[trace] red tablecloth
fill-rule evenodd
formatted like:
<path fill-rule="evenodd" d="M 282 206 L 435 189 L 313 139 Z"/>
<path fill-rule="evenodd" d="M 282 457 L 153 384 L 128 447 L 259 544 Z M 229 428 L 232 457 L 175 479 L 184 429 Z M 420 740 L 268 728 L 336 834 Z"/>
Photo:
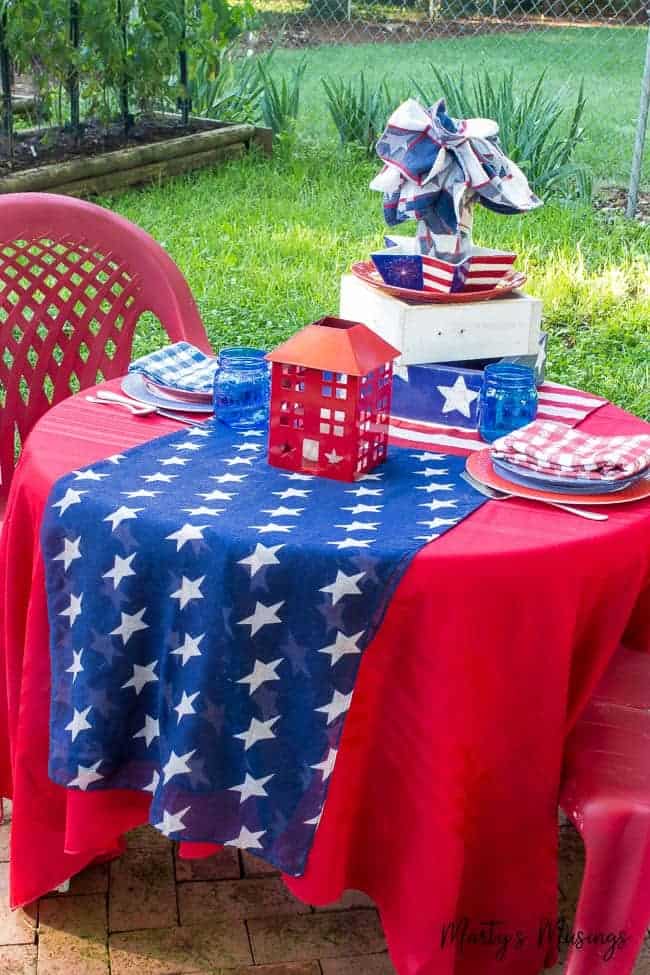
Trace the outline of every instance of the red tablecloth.
<path fill-rule="evenodd" d="M 619 641 L 650 651 L 650 501 L 610 510 L 609 522 L 589 522 L 529 502 L 490 503 L 417 555 L 397 591 L 377 638 L 364 657 L 326 807 L 303 879 L 284 879 L 296 896 L 316 905 L 336 900 L 345 888 L 364 889 L 378 904 L 393 960 L 401 975 L 532 975 L 554 959 L 552 947 L 536 936 L 543 921 L 556 915 L 556 805 L 564 737 Z M 10 895 L 15 906 L 31 901 L 119 844 L 119 834 L 147 819 L 147 797 L 129 792 L 69 792 L 47 780 L 49 671 L 48 626 L 38 526 L 52 482 L 66 472 L 178 427 L 160 418 L 136 419 L 75 397 L 48 413 L 30 435 L 13 483 L 5 518 L 0 565 L 0 591 L 4 595 L 0 623 L 0 794 L 14 796 Z M 474 931 L 481 921 L 495 920 L 512 939 L 503 957 L 496 945 L 442 941 L 444 925 L 466 918 Z M 608 405 L 591 416 L 582 427 L 596 433 L 638 432 L 644 424 Z M 515 939 L 518 929 L 527 935 L 523 945 Z"/>

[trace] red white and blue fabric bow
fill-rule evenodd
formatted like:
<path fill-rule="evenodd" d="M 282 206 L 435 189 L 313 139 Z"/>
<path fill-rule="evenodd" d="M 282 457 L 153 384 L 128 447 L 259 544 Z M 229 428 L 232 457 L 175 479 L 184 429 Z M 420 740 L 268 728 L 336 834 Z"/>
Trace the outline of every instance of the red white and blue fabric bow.
<path fill-rule="evenodd" d="M 516 214 L 526 212 L 540 206 L 542 201 L 531 191 L 524 173 L 500 149 L 497 138 L 498 124 L 488 119 L 456 120 L 447 115 L 444 99 L 427 110 L 413 98 L 396 108 L 377 144 L 377 153 L 385 164 L 383 170 L 370 184 L 371 188 L 384 193 L 384 216 L 388 225 L 394 226 L 408 219 L 417 219 L 420 252 L 455 262 L 466 258 L 471 246 L 472 208 L 475 201 L 500 214 Z"/>

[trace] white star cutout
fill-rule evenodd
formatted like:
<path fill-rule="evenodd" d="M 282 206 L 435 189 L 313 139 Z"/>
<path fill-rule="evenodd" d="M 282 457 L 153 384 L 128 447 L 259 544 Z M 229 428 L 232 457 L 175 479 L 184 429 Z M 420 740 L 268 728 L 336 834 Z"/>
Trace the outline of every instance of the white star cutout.
<path fill-rule="evenodd" d="M 283 525 L 270 522 L 265 525 L 252 525 L 247 527 L 255 529 L 261 534 L 270 533 L 288 533 L 296 527 L 295 525 Z"/>
<path fill-rule="evenodd" d="M 77 765 L 77 777 L 67 783 L 67 787 L 72 788 L 76 787 L 83 791 L 87 790 L 88 786 L 96 781 L 100 780 L 104 777 L 96 771 L 102 762 L 101 758 L 99 761 L 88 767 Z"/>
<path fill-rule="evenodd" d="M 272 509 L 262 509 L 263 513 L 269 514 L 270 518 L 281 517 L 298 517 L 306 509 L 302 508 L 289 508 L 282 506 Z"/>
<path fill-rule="evenodd" d="M 122 685 L 122 690 L 132 686 L 136 690 L 136 695 L 139 695 L 146 684 L 150 682 L 155 682 L 159 680 L 158 676 L 154 672 L 159 661 L 153 661 L 149 664 L 144 666 L 133 664 L 133 675 L 127 682 Z"/>
<path fill-rule="evenodd" d="M 135 739 L 144 738 L 146 746 L 149 747 L 153 740 L 160 736 L 159 720 L 150 716 L 145 713 L 145 723 L 142 729 L 141 729 L 131 737 Z"/>
<path fill-rule="evenodd" d="M 178 774 L 183 774 L 191 772 L 189 761 L 197 749 L 195 749 L 188 752 L 183 755 L 179 756 L 172 750 L 169 758 L 166 764 L 162 767 L 163 775 L 163 784 L 165 784 Z"/>
<path fill-rule="evenodd" d="M 189 463 L 189 458 L 185 458 L 174 456 L 170 458 L 161 459 L 159 462 L 162 466 L 183 466 Z"/>
<path fill-rule="evenodd" d="M 383 479 L 383 473 L 367 473 L 362 475 L 357 478 L 358 481 L 377 481 Z"/>
<path fill-rule="evenodd" d="M 92 469 L 88 469 L 84 471 L 74 471 L 76 481 L 84 480 L 99 481 L 109 476 L 108 474 L 96 472 Z"/>
<path fill-rule="evenodd" d="M 411 454 L 410 456 L 422 462 L 427 461 L 440 461 L 445 459 L 445 455 L 441 454 L 433 453 L 427 451 L 417 454 Z"/>
<path fill-rule="evenodd" d="M 346 695 L 342 694 L 338 690 L 334 690 L 332 698 L 328 704 L 315 709 L 318 712 L 324 712 L 327 716 L 327 725 L 329 726 L 340 715 L 344 713 L 349 709 L 352 697 L 352 692 Z"/>
<path fill-rule="evenodd" d="M 251 458 L 245 457 L 235 457 L 233 458 L 224 459 L 224 461 L 228 466 L 232 466 L 244 464 L 244 465 L 251 466 L 253 462 Z"/>
<path fill-rule="evenodd" d="M 200 643 L 205 638 L 205 632 L 195 638 L 190 636 L 189 634 L 185 634 L 184 643 L 179 647 L 171 651 L 171 655 L 179 655 L 182 659 L 183 668 L 190 659 L 197 656 L 201 656 L 201 652 L 199 648 Z"/>
<path fill-rule="evenodd" d="M 266 721 L 262 722 L 255 718 L 252 718 L 248 729 L 244 732 L 234 735 L 234 737 L 242 740 L 245 744 L 245 751 L 249 750 L 256 742 L 267 739 L 271 739 L 275 737 L 275 733 L 271 730 L 274 724 L 278 721 L 280 716 L 278 715 Z"/>
<path fill-rule="evenodd" d="M 282 500 L 292 497 L 307 498 L 312 490 L 289 488 L 279 492 L 278 491 L 272 492 L 275 496 L 278 496 Z"/>
<path fill-rule="evenodd" d="M 458 376 L 453 386 L 438 386 L 437 388 L 443 397 L 445 401 L 442 408 L 442 413 L 459 412 L 468 419 L 471 415 L 471 403 L 478 398 L 479 393 L 468 389 L 465 380 L 463 376 Z"/>
<path fill-rule="evenodd" d="M 335 449 L 332 449 L 330 452 L 326 452 L 324 456 L 330 464 L 334 465 L 341 462 L 345 458 L 341 455 L 338 455 Z"/>
<path fill-rule="evenodd" d="M 263 431 L 253 430 L 248 431 L 244 431 L 240 434 L 245 437 L 262 437 L 266 435 Z"/>
<path fill-rule="evenodd" d="M 174 708 L 177 713 L 177 721 L 179 725 L 181 720 L 185 716 L 195 714 L 197 714 L 192 705 L 194 701 L 199 695 L 198 691 L 188 696 L 184 689 L 180 701 Z"/>
<path fill-rule="evenodd" d="M 419 521 L 417 523 L 426 527 L 432 530 L 436 528 L 448 525 L 453 525 L 457 524 L 459 519 L 452 518 L 452 519 L 437 517 L 431 520 Z"/>
<path fill-rule="evenodd" d="M 60 508 L 60 517 L 67 511 L 70 506 L 81 502 L 81 497 L 89 492 L 85 491 L 76 491 L 70 488 L 68 488 L 62 499 L 52 505 L 53 508 Z"/>
<path fill-rule="evenodd" d="M 86 719 L 91 709 L 90 705 L 89 707 L 82 711 L 78 711 L 73 707 L 73 718 L 64 729 L 71 732 L 71 739 L 73 743 L 77 736 L 81 731 L 86 730 L 92 727 L 91 723 Z"/>
<path fill-rule="evenodd" d="M 441 500 L 436 499 L 425 503 L 421 503 L 417 506 L 426 508 L 433 511 L 445 508 L 455 508 L 458 502 L 451 500 Z"/>
<path fill-rule="evenodd" d="M 354 635 L 348 636 L 337 630 L 335 643 L 321 649 L 317 652 L 330 654 L 332 658 L 331 663 L 332 666 L 338 662 L 345 654 L 353 653 L 358 654 L 362 652 L 356 644 L 365 631 L 360 631 Z"/>
<path fill-rule="evenodd" d="M 145 489 L 140 489 L 138 490 L 122 492 L 120 493 L 122 494 L 130 499 L 139 498 L 153 498 L 157 496 L 162 492 L 158 491 L 153 491 Z"/>
<path fill-rule="evenodd" d="M 121 620 L 120 625 L 110 632 L 110 636 L 120 636 L 125 646 L 132 635 L 142 630 L 149 628 L 149 624 L 145 623 L 142 618 L 145 612 L 147 607 L 143 607 L 142 609 L 133 614 L 128 614 L 121 611 Z"/>
<path fill-rule="evenodd" d="M 291 480 L 300 481 L 310 481 L 314 479 L 314 475 L 307 475 L 294 472 L 290 474 L 281 474 L 281 476 Z"/>
<path fill-rule="evenodd" d="M 120 506 L 112 513 L 103 519 L 103 521 L 110 521 L 112 525 L 112 531 L 114 531 L 123 521 L 136 519 L 138 513 L 145 509 L 136 509 L 125 506 Z"/>
<path fill-rule="evenodd" d="M 383 488 L 379 488 L 373 489 L 361 486 L 355 489 L 348 490 L 344 493 L 349 493 L 358 496 L 380 496 L 383 492 Z"/>
<path fill-rule="evenodd" d="M 251 574 L 251 578 L 263 567 L 269 565 L 279 564 L 279 560 L 276 556 L 276 552 L 284 546 L 281 544 L 269 547 L 258 542 L 252 554 L 238 561 L 238 564 L 250 567 Z"/>
<path fill-rule="evenodd" d="M 230 473 L 226 473 L 222 475 L 216 475 L 210 476 L 210 479 L 214 480 L 218 483 L 240 483 L 249 475 L 245 474 L 241 474 L 237 475 Z"/>
<path fill-rule="evenodd" d="M 251 628 L 251 636 L 253 636 L 262 628 L 266 625 L 281 623 L 282 621 L 277 615 L 277 610 L 284 606 L 284 601 L 268 606 L 258 601 L 255 606 L 255 609 L 252 615 L 240 621 L 237 621 L 237 625 L 249 625 Z"/>
<path fill-rule="evenodd" d="M 183 819 L 191 807 L 189 806 L 172 815 L 168 810 L 163 810 L 163 820 L 154 826 L 167 837 L 186 828 Z"/>
<path fill-rule="evenodd" d="M 187 436 L 193 436 L 206 437 L 210 436 L 210 431 L 206 429 L 199 426 L 196 426 L 188 431 Z M 200 422 L 205 422 L 204 420 Z"/>
<path fill-rule="evenodd" d="M 110 462 L 118 466 L 121 460 L 125 458 L 125 455 L 119 453 L 110 456 L 106 458 L 106 461 Z"/>
<path fill-rule="evenodd" d="M 442 475 L 445 475 L 449 473 L 448 469 L 442 468 L 433 468 L 427 467 L 423 470 L 413 472 L 417 475 L 421 475 L 427 477 Z"/>
<path fill-rule="evenodd" d="M 74 684 L 78 674 L 84 671 L 84 668 L 81 662 L 82 655 L 84 651 L 83 650 L 77 651 L 73 650 L 73 664 L 65 671 L 72 674 L 72 683 Z"/>
<path fill-rule="evenodd" d="M 172 594 L 170 598 L 178 598 L 180 604 L 179 608 L 183 609 L 191 600 L 204 598 L 200 590 L 200 587 L 206 576 L 201 576 L 193 581 L 182 575 L 181 587 Z"/>
<path fill-rule="evenodd" d="M 358 547 L 367 548 L 371 543 L 371 541 L 366 539 L 356 539 L 349 537 L 340 541 L 330 541 L 326 544 L 336 546 L 338 550 L 354 547 Z"/>
<path fill-rule="evenodd" d="M 338 601 L 347 595 L 361 594 L 361 591 L 357 584 L 365 575 L 365 571 L 352 575 L 346 575 L 343 571 L 337 570 L 336 578 L 334 582 L 327 586 L 321 588 L 319 592 L 330 593 L 332 597 L 332 605 L 336 605 Z"/>
<path fill-rule="evenodd" d="M 275 680 L 281 680 L 276 671 L 277 666 L 282 662 L 283 658 L 279 658 L 271 662 L 265 663 L 259 659 L 255 660 L 253 669 L 249 674 L 237 681 L 236 683 L 249 684 L 249 695 L 252 695 L 264 682 Z"/>
<path fill-rule="evenodd" d="M 136 553 L 124 558 L 115 554 L 113 568 L 107 572 L 103 574 L 102 578 L 108 578 L 113 580 L 114 591 L 118 587 L 122 580 L 127 577 L 136 575 L 135 571 L 132 569 L 131 564 L 135 557 Z"/>
<path fill-rule="evenodd" d="M 226 509 L 219 509 L 203 506 L 193 508 L 183 508 L 182 511 L 188 513 L 192 516 L 200 516 L 205 515 L 216 516 L 224 512 Z"/>
<path fill-rule="evenodd" d="M 196 451 L 202 449 L 202 446 L 203 445 L 189 441 L 178 445 L 174 448 L 178 451 Z"/>
<path fill-rule="evenodd" d="M 258 444 L 249 443 L 245 443 L 245 444 L 237 446 L 237 450 L 242 451 L 251 451 L 258 452 L 262 450 L 262 446 Z"/>
<path fill-rule="evenodd" d="M 234 494 L 230 493 L 224 492 L 218 489 L 212 491 L 198 495 L 207 501 L 220 500 L 226 501 L 232 499 L 233 495 Z"/>
<path fill-rule="evenodd" d="M 150 794 L 155 794 L 159 784 L 160 779 L 160 775 L 158 771 L 154 769 L 151 782 L 146 786 L 142 787 L 142 791 L 146 791 L 152 793 Z"/>
<path fill-rule="evenodd" d="M 145 480 L 148 483 L 170 483 L 174 479 L 178 477 L 178 475 L 170 474 L 165 474 L 161 472 L 157 472 L 149 475 L 141 475 L 141 478 Z"/>
<path fill-rule="evenodd" d="M 437 491 L 448 491 L 453 490 L 454 485 L 447 483 L 431 483 L 424 486 L 419 486 L 415 489 L 429 493 L 433 493 Z"/>
<path fill-rule="evenodd" d="M 166 540 L 171 540 L 176 542 L 176 552 L 180 551 L 185 544 L 190 541 L 199 540 L 203 540 L 203 531 L 210 526 L 206 525 L 194 526 L 186 522 L 179 530 L 166 536 Z"/>
<path fill-rule="evenodd" d="M 59 615 L 68 617 L 71 628 L 79 615 L 81 615 L 82 611 L 81 607 L 83 598 L 83 593 L 78 596 L 71 594 L 70 597 L 70 605 L 64 610 L 59 613 Z"/>
<path fill-rule="evenodd" d="M 383 507 L 383 505 L 369 505 L 361 503 L 353 506 L 344 507 L 340 510 L 348 511 L 354 515 L 365 513 L 379 513 Z"/>
<path fill-rule="evenodd" d="M 325 782 L 329 777 L 333 770 L 337 755 L 337 750 L 330 748 L 327 757 L 320 763 L 310 766 L 316 770 L 320 770 L 322 774 L 322 781 Z"/>
<path fill-rule="evenodd" d="M 67 571 L 74 560 L 81 558 L 80 547 L 81 535 L 72 541 L 65 539 L 64 542 L 64 548 L 58 555 L 53 558 L 53 561 L 63 561 L 64 565 L 64 571 Z"/>
<path fill-rule="evenodd" d="M 273 774 L 256 779 L 246 772 L 244 781 L 241 785 L 230 787 L 228 791 L 236 791 L 240 792 L 240 805 L 249 798 L 254 796 L 259 797 L 266 797 L 269 795 L 263 787 L 273 776 Z"/>
<path fill-rule="evenodd" d="M 239 835 L 231 840 L 224 842 L 224 846 L 233 846 L 244 850 L 251 849 L 262 848 L 262 844 L 259 842 L 259 838 L 264 835 L 265 831 L 250 832 L 246 826 L 242 826 Z"/>
<path fill-rule="evenodd" d="M 356 520 L 348 524 L 338 524 L 334 527 L 338 527 L 350 532 L 362 530 L 371 531 L 376 531 L 379 524 L 378 522 L 368 523 L 357 521 Z"/>
<path fill-rule="evenodd" d="M 439 533 L 433 533 L 428 535 L 413 536 L 414 540 L 421 540 L 426 542 L 430 542 L 440 537 Z"/>

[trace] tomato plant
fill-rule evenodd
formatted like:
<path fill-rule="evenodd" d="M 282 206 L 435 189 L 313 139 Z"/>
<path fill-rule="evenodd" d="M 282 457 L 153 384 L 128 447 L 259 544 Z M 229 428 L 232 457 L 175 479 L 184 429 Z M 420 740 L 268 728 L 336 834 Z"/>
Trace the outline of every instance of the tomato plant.
<path fill-rule="evenodd" d="M 127 133 L 135 116 L 176 98 L 185 125 L 190 117 L 192 65 L 201 65 L 212 75 L 217 74 L 223 50 L 248 26 L 254 12 L 249 0 L 132 0 L 25 0 L 0 0 L 0 87 L 2 91 L 2 130 L 12 144 L 13 124 L 11 105 L 11 83 L 13 69 L 32 77 L 41 103 L 52 105 L 58 124 L 69 126 L 76 135 L 90 118 L 108 121 L 119 117 Z"/>

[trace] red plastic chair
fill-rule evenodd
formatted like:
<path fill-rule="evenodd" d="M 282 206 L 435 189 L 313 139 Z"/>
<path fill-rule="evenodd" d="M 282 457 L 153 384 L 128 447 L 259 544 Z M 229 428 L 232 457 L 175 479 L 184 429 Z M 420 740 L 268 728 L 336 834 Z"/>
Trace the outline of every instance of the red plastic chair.
<path fill-rule="evenodd" d="M 570 948 L 565 975 L 630 975 L 650 922 L 650 655 L 620 647 L 585 711 L 568 738 L 560 805 L 582 835 L 586 852 L 586 866 L 573 930 L 605 937 L 623 932 L 626 941 L 606 960 L 607 944 L 599 943 Z"/>
<path fill-rule="evenodd" d="M 145 310 L 157 316 L 172 341 L 187 340 L 208 353 L 211 349 L 198 311 L 184 276 L 163 249 L 149 234 L 117 215 L 99 206 L 63 196 L 33 193 L 0 196 L 0 390 L 4 391 L 0 406 L 0 511 L 4 508 L 17 454 L 32 425 L 50 406 L 78 390 L 126 373 L 130 359 L 134 328 Z"/>

